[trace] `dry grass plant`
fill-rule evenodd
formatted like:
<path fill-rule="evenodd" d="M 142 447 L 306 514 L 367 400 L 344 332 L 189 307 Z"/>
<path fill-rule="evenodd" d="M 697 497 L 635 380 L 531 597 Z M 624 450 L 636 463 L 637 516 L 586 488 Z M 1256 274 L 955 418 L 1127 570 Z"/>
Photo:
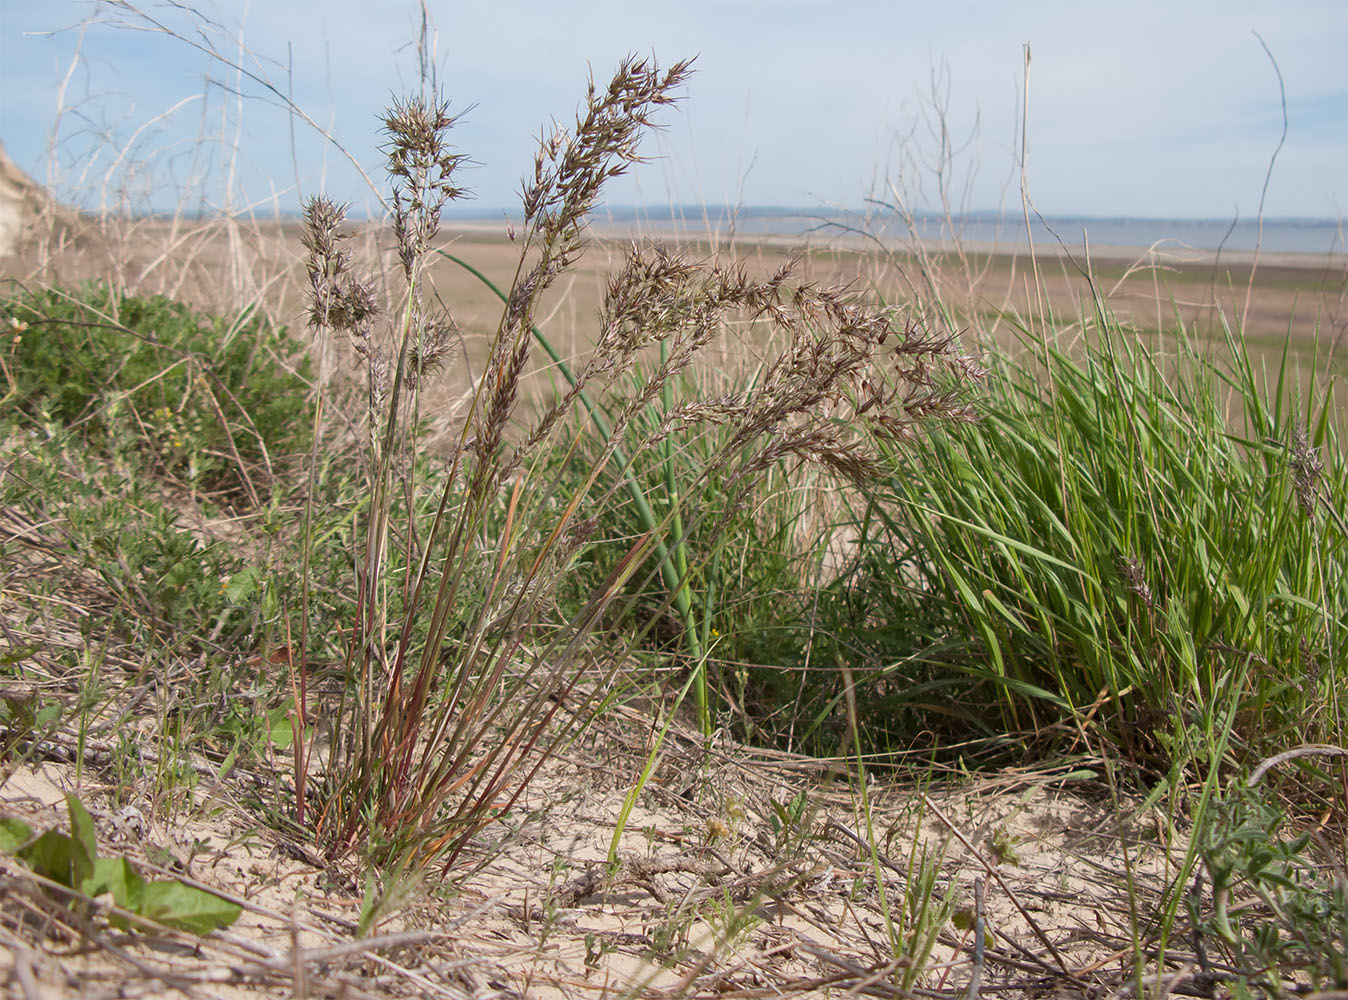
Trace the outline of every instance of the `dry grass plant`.
<path fill-rule="evenodd" d="M 786 459 L 811 462 L 858 482 L 877 471 L 862 430 L 881 440 L 902 441 L 923 421 L 967 417 L 957 384 L 979 374 L 950 337 L 933 335 L 835 291 L 791 284 L 789 268 L 757 281 L 738 268 L 693 262 L 659 247 L 634 248 L 609 283 L 593 351 L 575 373 L 573 384 L 527 426 L 511 432 L 533 343 L 534 316 L 541 295 L 585 250 L 585 220 L 606 181 L 639 161 L 636 144 L 690 70 L 685 62 L 662 72 L 651 62 L 627 60 L 603 90 L 592 86 L 574 128 L 544 139 L 524 194 L 518 269 L 443 482 L 422 484 L 415 479 L 418 402 L 425 380 L 444 362 L 453 317 L 432 310 L 421 282 L 443 204 L 460 193 L 451 176 L 460 158 L 446 144 L 452 118 L 443 104 L 414 99 L 391 109 L 386 119 L 400 261 L 407 290 L 394 319 L 391 349 L 372 336 L 373 298 L 341 247 L 341 211 L 322 198 L 309 202 L 305 217 L 316 327 L 349 334 L 366 367 L 372 418 L 368 517 L 361 530 L 358 611 L 346 658 L 354 695 L 336 713 L 317 820 L 321 838 L 338 854 L 358 846 L 404 850 L 451 865 L 478 831 L 508 810 L 549 755 L 589 719 L 627 663 L 633 637 L 611 637 L 600 647 L 588 641 L 631 577 L 642 571 L 677 516 L 716 519 L 716 510 L 666 511 L 663 522 L 635 539 L 610 574 L 568 620 L 544 623 L 556 582 L 583 548 L 606 496 L 593 488 L 621 445 L 629 455 L 658 445 L 677 428 L 719 427 L 719 445 L 696 478 L 724 474 L 728 509 L 743 501 L 766 471 Z M 755 385 L 735 394 L 679 401 L 641 440 L 630 440 L 634 416 L 645 411 L 732 319 L 770 324 L 781 332 L 782 350 Z M 584 391 L 601 397 L 627 375 L 643 351 L 659 345 L 661 359 L 634 394 L 614 401 L 607 443 L 579 474 L 563 478 L 548 455 L 571 455 L 587 424 L 566 419 Z M 423 488 L 438 496 L 427 528 L 410 515 Z"/>
<path fill-rule="evenodd" d="M 218 315 L 259 315 L 278 322 L 300 310 L 293 281 L 295 253 L 281 203 L 293 188 L 264 177 L 265 193 L 256 192 L 245 141 L 251 99 L 259 96 L 271 107 L 313 135 L 363 179 L 378 205 L 378 187 L 366 176 L 355 156 L 290 97 L 294 86 L 287 69 L 257 55 L 245 45 L 242 32 L 188 4 L 157 8 L 126 0 L 106 0 L 74 25 L 52 32 L 75 37 L 59 87 L 46 154 L 45 192 L 21 249 L 19 266 L 27 277 L 45 286 L 74 287 L 94 274 L 121 294 L 166 296 Z M 144 117 L 115 91 L 96 90 L 98 47 L 106 32 L 135 33 L 198 54 L 204 67 L 202 89 Z M 184 122 L 195 113 L 196 132 Z"/>

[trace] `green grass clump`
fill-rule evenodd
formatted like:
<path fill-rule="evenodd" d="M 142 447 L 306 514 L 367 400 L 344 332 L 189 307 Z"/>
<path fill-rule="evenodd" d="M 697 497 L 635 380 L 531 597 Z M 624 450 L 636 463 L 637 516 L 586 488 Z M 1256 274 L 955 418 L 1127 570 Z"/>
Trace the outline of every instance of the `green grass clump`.
<path fill-rule="evenodd" d="M 168 298 L 125 295 L 101 283 L 74 289 L 18 290 L 0 303 L 6 338 L 0 357 L 4 364 L 4 402 L 12 414 L 44 426 L 68 428 L 90 447 L 135 466 L 147 461 L 154 470 L 193 488 L 243 495 L 256 504 L 274 473 L 273 459 L 305 450 L 308 430 L 308 365 L 299 343 L 258 316 L 246 314 L 234 319 L 206 316 Z M 294 370 L 277 362 L 299 357 Z"/>
<path fill-rule="evenodd" d="M 772 663 L 764 647 L 770 635 L 787 647 L 805 641 L 801 621 L 819 574 L 819 561 L 833 528 L 828 519 L 831 492 L 848 490 L 847 481 L 800 460 L 783 460 L 765 469 L 751 496 L 727 503 L 738 492 L 733 467 L 727 469 L 724 451 L 736 429 L 720 424 L 662 431 L 668 404 L 658 399 L 632 414 L 627 426 L 631 453 L 624 464 L 603 466 L 600 483 L 620 501 L 634 488 L 647 503 L 617 502 L 597 525 L 588 563 L 571 575 L 559 599 L 574 602 L 612 571 L 629 541 L 668 518 L 667 533 L 674 572 L 659 579 L 647 573 L 628 582 L 631 601 L 618 605 L 627 617 L 606 625 L 641 635 L 644 648 L 706 668 L 706 702 L 697 699 L 702 725 L 732 720 L 745 739 L 754 740 L 760 727 L 759 706 L 745 703 L 752 686 L 750 656 Z M 673 398 L 714 397 L 723 390 L 706 371 L 681 374 L 670 388 Z M 605 446 L 602 438 L 582 430 L 575 439 L 576 469 L 593 465 Z M 617 398 L 628 399 L 641 395 L 649 373 L 639 365 Z M 687 597 L 686 612 L 673 600 L 665 579 L 672 579 Z M 762 373 L 746 372 L 740 384 L 751 387 Z M 662 437 L 657 447 L 641 447 L 641 442 Z"/>
<path fill-rule="evenodd" d="M 1213 361 L 1181 333 L 1171 356 L 1140 346 L 1108 319 L 1096 339 L 1075 355 L 1048 343 L 1032 344 L 1019 361 L 994 357 L 980 422 L 941 429 L 893 458 L 895 474 L 862 527 L 870 555 L 850 581 L 843 603 L 864 594 L 879 601 L 864 611 L 872 624 L 855 637 L 883 679 L 902 675 L 907 703 L 939 700 L 950 727 L 974 733 L 1035 731 L 1089 711 L 1129 756 L 1167 768 L 1213 737 L 1224 709 L 1236 699 L 1232 752 L 1246 758 L 1297 743 L 1341 740 L 1348 687 L 1348 544 L 1343 523 L 1348 501 L 1348 464 L 1337 436 L 1330 393 L 1312 387 L 1299 399 L 1286 365 L 1267 379 L 1255 370 L 1236 336 L 1228 336 L 1230 362 Z"/>

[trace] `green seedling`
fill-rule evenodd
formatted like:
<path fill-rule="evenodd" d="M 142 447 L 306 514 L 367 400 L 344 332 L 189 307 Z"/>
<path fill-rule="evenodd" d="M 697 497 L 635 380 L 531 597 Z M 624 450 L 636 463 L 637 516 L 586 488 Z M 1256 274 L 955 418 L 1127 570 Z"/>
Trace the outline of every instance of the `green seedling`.
<path fill-rule="evenodd" d="M 1015 867 L 1020 865 L 1020 858 L 1016 850 L 1020 838 L 1016 837 L 1006 826 L 998 826 L 991 834 L 988 839 L 988 845 L 996 864 Z"/>
<path fill-rule="evenodd" d="M 809 834 L 810 818 L 807 814 L 808 799 L 803 789 L 787 802 L 779 802 L 773 798 L 768 801 L 773 813 L 768 816 L 768 823 L 776 841 L 778 852 L 784 852 L 790 847 L 798 848 Z"/>
<path fill-rule="evenodd" d="M 147 882 L 125 856 L 99 857 L 92 817 L 75 796 L 66 795 L 70 826 L 69 834 L 53 829 L 36 836 L 28 825 L 17 818 L 0 819 L 0 850 L 10 853 L 39 876 L 91 899 L 109 893 L 118 909 L 157 924 L 199 935 L 234 924 L 241 912 L 241 906 L 175 879 Z M 113 916 L 113 923 L 129 927 L 129 921 Z"/>

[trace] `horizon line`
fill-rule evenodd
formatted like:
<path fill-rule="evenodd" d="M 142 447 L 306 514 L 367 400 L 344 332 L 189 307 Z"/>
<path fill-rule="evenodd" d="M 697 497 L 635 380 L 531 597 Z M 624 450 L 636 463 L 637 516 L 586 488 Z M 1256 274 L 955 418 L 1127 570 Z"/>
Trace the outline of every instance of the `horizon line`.
<path fill-rule="evenodd" d="M 673 205 L 600 205 L 586 215 L 593 222 L 609 218 L 615 221 L 680 221 L 686 216 L 729 222 L 737 218 L 771 218 L 813 220 L 829 223 L 849 219 L 901 218 L 891 211 L 867 211 L 863 208 L 793 206 L 772 204 L 742 205 L 731 208 L 690 202 Z M 1226 225 L 1238 227 L 1274 224 L 1288 226 L 1341 227 L 1348 230 L 1348 216 L 1267 215 L 1262 217 L 1143 215 L 1114 213 L 1054 212 L 1032 216 L 1031 224 L 1046 222 L 1148 223 Z M 973 209 L 948 215 L 936 210 L 915 210 L 910 213 L 914 220 L 944 224 L 948 218 L 956 222 L 1009 222 L 1023 226 L 1023 215 L 1017 210 Z M 129 217 L 147 219 L 166 218 L 267 217 L 289 220 L 302 218 L 302 209 L 296 208 L 267 213 L 225 210 L 180 212 L 175 210 L 132 212 Z M 440 214 L 443 221 L 520 221 L 519 207 L 445 207 Z M 380 218 L 353 204 L 347 205 L 347 219 L 369 221 Z M 93 216 L 101 212 L 82 210 Z"/>

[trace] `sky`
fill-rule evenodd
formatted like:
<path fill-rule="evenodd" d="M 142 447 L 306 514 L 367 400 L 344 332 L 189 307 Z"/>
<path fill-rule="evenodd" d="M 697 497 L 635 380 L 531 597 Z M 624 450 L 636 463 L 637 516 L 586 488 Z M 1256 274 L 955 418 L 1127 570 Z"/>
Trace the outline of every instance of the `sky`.
<path fill-rule="evenodd" d="M 642 150 L 652 158 L 605 192 L 609 205 L 789 206 L 810 209 L 858 209 L 872 197 L 931 210 L 944 198 L 957 210 L 1020 210 L 1023 117 L 1026 189 L 1037 210 L 1051 216 L 1250 219 L 1263 207 L 1266 217 L 1340 218 L 1348 213 L 1348 4 L 1343 0 L 1071 0 L 924 0 L 491 0 L 427 0 L 429 61 L 452 110 L 465 112 L 450 140 L 473 161 L 459 179 L 474 195 L 464 209 L 489 215 L 514 208 L 539 135 L 554 122 L 572 122 L 590 74 L 604 83 L 624 54 L 653 55 L 662 65 L 695 55 L 696 73 Z M 20 167 L 82 204 L 287 213 L 320 189 L 362 211 L 378 210 L 371 186 L 384 188 L 378 115 L 389 100 L 417 90 L 421 7 L 413 0 L 197 0 L 185 4 L 0 0 L 0 139 Z"/>

